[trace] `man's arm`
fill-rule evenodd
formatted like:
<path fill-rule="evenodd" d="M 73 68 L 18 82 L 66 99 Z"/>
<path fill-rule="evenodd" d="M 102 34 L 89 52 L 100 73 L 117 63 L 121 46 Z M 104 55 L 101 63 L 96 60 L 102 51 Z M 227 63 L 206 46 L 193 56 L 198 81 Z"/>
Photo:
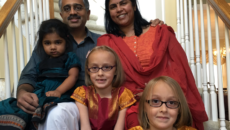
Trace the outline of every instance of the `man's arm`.
<path fill-rule="evenodd" d="M 37 63 L 38 65 L 39 59 L 38 54 L 37 56 L 35 52 L 34 51 L 29 61 L 23 70 L 20 77 L 19 81 L 18 85 L 19 84 L 17 91 L 17 106 L 23 110 L 24 111 L 28 113 L 33 114 L 33 113 L 38 105 L 38 99 L 36 94 L 32 93 L 33 92 L 36 81 L 37 77 L 36 66 Z"/>
<path fill-rule="evenodd" d="M 35 112 L 36 106 L 37 108 L 39 104 L 38 103 L 38 98 L 36 94 L 34 93 L 32 93 L 34 89 L 32 85 L 28 84 L 22 84 L 18 87 L 17 92 L 17 106 L 27 113 L 32 114 Z"/>

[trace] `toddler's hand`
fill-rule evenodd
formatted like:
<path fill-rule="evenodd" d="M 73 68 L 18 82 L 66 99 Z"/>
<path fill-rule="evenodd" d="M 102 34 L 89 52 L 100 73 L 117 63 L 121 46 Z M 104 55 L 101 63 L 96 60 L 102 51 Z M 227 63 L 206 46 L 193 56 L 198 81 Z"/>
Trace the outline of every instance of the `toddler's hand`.
<path fill-rule="evenodd" d="M 59 97 L 60 98 L 61 97 L 61 93 L 59 91 L 53 90 L 55 91 L 50 91 L 46 92 L 46 96 L 49 97 Z"/>

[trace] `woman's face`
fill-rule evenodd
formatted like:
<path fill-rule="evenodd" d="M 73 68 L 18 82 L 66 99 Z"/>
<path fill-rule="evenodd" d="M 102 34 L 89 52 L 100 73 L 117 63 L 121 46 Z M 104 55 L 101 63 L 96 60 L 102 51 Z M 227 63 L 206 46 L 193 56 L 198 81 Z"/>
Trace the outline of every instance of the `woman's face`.
<path fill-rule="evenodd" d="M 145 105 L 145 111 L 147 115 L 148 120 L 149 118 L 150 128 L 152 130 L 154 129 L 159 130 L 172 130 L 173 128 L 174 123 L 176 122 L 179 110 L 179 108 L 178 107 L 173 109 L 172 108 L 168 108 L 165 103 L 158 107 L 150 106 L 150 104 L 146 102 Z M 169 106 L 173 106 L 173 104 L 171 104 L 175 101 L 178 101 L 177 97 L 170 86 L 162 81 L 158 81 L 155 85 L 150 93 L 151 93 L 146 100 L 152 100 L 152 105 L 158 104 L 156 103 L 160 101 L 167 102 L 169 103 L 166 104 Z M 167 101 L 171 101 L 169 102 Z"/>
<path fill-rule="evenodd" d="M 132 4 L 131 0 L 110 0 L 109 3 L 109 7 L 108 7 L 110 14 L 111 18 L 119 27 L 126 26 L 133 26 L 134 20 L 134 12 L 136 9 L 136 7 L 133 7 Z"/>

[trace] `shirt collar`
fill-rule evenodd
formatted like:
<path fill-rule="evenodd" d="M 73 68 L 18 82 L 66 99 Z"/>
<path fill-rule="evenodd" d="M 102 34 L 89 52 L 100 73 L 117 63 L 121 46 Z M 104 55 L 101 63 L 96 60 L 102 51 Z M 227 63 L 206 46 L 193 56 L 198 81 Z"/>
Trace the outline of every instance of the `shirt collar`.
<path fill-rule="evenodd" d="M 94 43 L 94 44 L 98 41 L 92 37 L 92 31 L 91 33 L 87 27 L 85 27 L 85 32 L 86 30 L 87 35 L 85 39 L 88 38 L 90 38 Z"/>
<path fill-rule="evenodd" d="M 92 36 L 92 31 L 91 33 L 87 27 L 85 27 L 85 29 L 86 33 L 87 33 L 85 38 L 84 41 L 88 38 L 92 40 L 91 41 L 95 44 L 97 43 L 97 39 L 94 39 Z M 71 34 L 72 41 L 73 40 L 76 42 L 73 37 Z"/>

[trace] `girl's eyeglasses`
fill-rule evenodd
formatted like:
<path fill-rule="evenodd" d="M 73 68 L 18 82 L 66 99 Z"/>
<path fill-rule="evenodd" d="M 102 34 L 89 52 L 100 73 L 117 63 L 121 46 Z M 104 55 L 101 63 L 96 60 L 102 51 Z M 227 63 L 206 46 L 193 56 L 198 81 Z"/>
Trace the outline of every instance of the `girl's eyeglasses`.
<path fill-rule="evenodd" d="M 167 106 L 166 107 L 173 109 L 175 109 L 179 107 L 180 103 L 177 101 L 170 101 L 164 102 L 159 100 L 153 99 L 149 100 L 146 100 L 146 101 L 150 106 L 155 107 L 161 107 L 163 103 Z"/>
<path fill-rule="evenodd" d="M 100 68 L 101 69 L 103 70 L 101 71 L 109 71 L 113 68 L 117 66 L 115 65 L 113 66 L 108 66 L 98 67 L 94 67 L 88 68 L 88 71 L 94 73 L 98 72 Z"/>

